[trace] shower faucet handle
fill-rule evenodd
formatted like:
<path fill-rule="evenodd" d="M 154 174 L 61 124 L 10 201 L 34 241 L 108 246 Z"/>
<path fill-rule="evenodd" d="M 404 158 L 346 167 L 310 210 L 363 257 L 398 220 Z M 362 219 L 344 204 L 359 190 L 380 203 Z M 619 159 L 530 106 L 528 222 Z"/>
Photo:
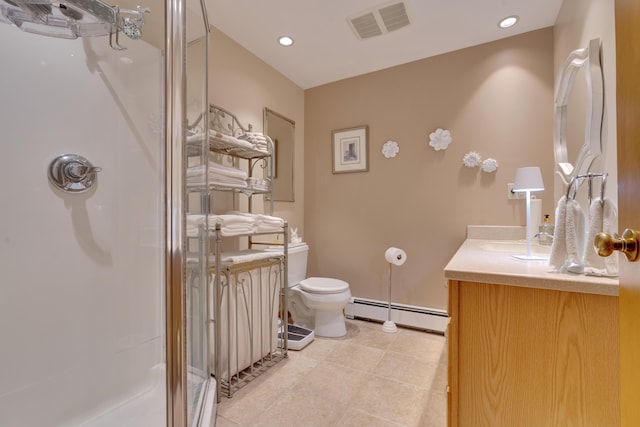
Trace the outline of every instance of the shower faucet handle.
<path fill-rule="evenodd" d="M 76 154 L 66 154 L 57 157 L 50 163 L 48 171 L 49 181 L 56 187 L 66 192 L 73 193 L 78 193 L 86 191 L 90 189 L 96 179 L 96 173 L 102 170 L 100 167 L 95 167 L 85 158 Z"/>
<path fill-rule="evenodd" d="M 88 175 L 97 172 L 101 171 L 101 167 L 96 167 L 77 161 L 71 161 L 65 165 L 64 170 L 64 174 L 70 181 L 75 182 L 80 182 L 86 179 Z"/>

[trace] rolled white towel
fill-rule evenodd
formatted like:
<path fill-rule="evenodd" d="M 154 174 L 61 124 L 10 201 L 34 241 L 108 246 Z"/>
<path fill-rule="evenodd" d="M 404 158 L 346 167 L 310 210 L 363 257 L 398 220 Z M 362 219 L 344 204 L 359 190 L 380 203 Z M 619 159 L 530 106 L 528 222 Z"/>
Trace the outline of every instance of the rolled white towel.
<path fill-rule="evenodd" d="M 210 136 L 223 142 L 226 144 L 240 148 L 252 148 L 252 144 L 250 142 L 228 135 L 215 131 L 211 130 L 209 134 Z"/>

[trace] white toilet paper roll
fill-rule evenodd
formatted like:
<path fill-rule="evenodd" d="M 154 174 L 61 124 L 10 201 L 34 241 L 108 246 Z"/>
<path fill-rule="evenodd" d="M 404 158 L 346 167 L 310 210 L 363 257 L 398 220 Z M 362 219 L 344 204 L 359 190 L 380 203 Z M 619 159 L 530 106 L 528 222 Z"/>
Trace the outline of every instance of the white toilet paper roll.
<path fill-rule="evenodd" d="M 386 261 L 394 265 L 399 266 L 403 265 L 405 263 L 407 256 L 405 252 L 401 249 L 394 247 L 389 247 L 385 252 L 385 257 Z"/>

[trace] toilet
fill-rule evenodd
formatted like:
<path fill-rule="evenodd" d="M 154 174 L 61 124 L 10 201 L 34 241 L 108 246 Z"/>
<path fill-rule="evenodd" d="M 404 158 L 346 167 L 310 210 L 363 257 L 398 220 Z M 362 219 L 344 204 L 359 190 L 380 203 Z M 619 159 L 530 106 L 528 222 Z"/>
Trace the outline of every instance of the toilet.
<path fill-rule="evenodd" d="M 327 337 L 340 337 L 346 335 L 346 327 L 343 312 L 346 305 L 350 300 L 351 295 L 348 283 L 338 279 L 319 277 L 306 277 L 307 260 L 309 247 L 306 243 L 289 244 L 288 251 L 288 283 L 289 287 L 288 304 L 294 323 L 305 328 L 313 330 L 316 336 Z M 270 248 L 269 250 L 277 250 L 281 252 L 282 248 Z"/>

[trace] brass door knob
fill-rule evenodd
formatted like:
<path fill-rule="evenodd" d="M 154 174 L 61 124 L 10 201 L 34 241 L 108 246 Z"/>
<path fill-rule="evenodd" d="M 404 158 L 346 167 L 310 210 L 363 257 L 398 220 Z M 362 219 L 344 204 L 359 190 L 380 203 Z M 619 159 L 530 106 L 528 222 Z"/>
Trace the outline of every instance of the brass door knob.
<path fill-rule="evenodd" d="M 615 235 L 614 236 L 604 233 L 598 233 L 594 240 L 594 246 L 599 256 L 606 257 L 610 256 L 615 251 L 620 251 L 624 253 L 628 260 L 632 262 L 638 260 L 640 252 L 639 249 L 639 238 L 640 232 L 626 228 L 621 236 Z"/>

